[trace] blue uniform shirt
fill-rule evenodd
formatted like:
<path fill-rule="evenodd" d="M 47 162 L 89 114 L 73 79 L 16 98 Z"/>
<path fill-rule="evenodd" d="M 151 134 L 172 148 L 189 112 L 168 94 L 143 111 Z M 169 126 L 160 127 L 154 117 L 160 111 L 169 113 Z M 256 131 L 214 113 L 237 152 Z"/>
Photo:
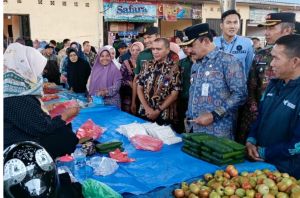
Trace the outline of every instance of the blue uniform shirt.
<path fill-rule="evenodd" d="M 202 126 L 192 122 L 189 127 L 193 127 L 193 132 L 202 132 L 222 137 L 233 138 L 233 123 L 236 112 L 239 105 L 243 104 L 247 95 L 247 90 L 246 81 L 241 64 L 233 55 L 220 51 L 216 46 L 216 48 L 192 66 L 191 73 L 191 84 L 189 94 L 189 99 L 187 115 L 187 119 L 194 119 L 204 113 L 213 111 L 217 109 L 221 109 L 226 113 L 220 120 L 214 121 L 210 126 Z"/>
<path fill-rule="evenodd" d="M 240 60 L 243 66 L 244 73 L 248 78 L 248 74 L 254 57 L 254 50 L 252 45 L 252 41 L 248 38 L 242 36 L 236 35 L 235 36 L 233 40 L 229 43 L 224 39 L 223 34 L 222 36 L 214 38 L 214 42 L 217 47 L 218 47 L 223 51 L 232 54 L 239 60 Z"/>

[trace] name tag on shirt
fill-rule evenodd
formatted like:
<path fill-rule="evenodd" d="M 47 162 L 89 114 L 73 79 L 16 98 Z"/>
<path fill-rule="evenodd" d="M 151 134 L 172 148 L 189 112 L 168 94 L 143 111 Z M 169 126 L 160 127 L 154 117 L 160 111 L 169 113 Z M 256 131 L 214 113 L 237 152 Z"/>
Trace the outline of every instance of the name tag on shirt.
<path fill-rule="evenodd" d="M 209 94 L 209 84 L 207 83 L 203 83 L 202 86 L 202 91 L 201 96 L 208 96 Z"/>

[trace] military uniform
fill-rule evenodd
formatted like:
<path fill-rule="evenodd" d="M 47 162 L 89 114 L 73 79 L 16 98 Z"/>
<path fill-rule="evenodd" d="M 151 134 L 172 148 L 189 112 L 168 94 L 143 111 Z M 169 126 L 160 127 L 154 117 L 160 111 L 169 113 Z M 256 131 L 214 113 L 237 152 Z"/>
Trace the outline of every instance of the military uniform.
<path fill-rule="evenodd" d="M 261 97 L 266 88 L 270 81 L 274 76 L 270 64 L 272 60 L 271 51 L 273 47 L 271 45 L 259 51 L 254 57 L 253 64 L 249 72 L 249 75 L 247 83 L 248 89 L 248 99 L 245 105 L 239 110 L 238 127 L 236 138 L 237 141 L 244 143 L 247 137 L 248 133 L 250 129 L 250 125 L 255 121 L 258 113 L 258 105 Z"/>
<path fill-rule="evenodd" d="M 236 140 L 244 144 L 250 129 L 250 125 L 256 120 L 258 113 L 258 105 L 263 93 L 268 85 L 271 79 L 275 77 L 270 64 L 272 60 L 271 52 L 273 47 L 274 46 L 270 45 L 265 48 L 257 52 L 254 58 L 252 66 L 249 73 L 247 85 L 248 85 L 248 99 L 245 105 L 239 110 L 238 127 L 236 136 Z M 273 26 L 283 22 L 295 23 L 295 14 L 286 12 L 287 13 L 271 13 L 266 16 L 266 22 L 258 25 L 258 27 Z"/>

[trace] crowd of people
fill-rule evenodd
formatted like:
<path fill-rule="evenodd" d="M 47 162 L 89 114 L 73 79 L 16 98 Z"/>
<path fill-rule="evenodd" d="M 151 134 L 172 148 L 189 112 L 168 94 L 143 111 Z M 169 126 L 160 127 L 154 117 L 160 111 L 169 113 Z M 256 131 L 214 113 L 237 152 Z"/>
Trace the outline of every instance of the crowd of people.
<path fill-rule="evenodd" d="M 189 27 L 172 39 L 162 38 L 157 27 L 148 27 L 139 40 L 134 40 L 128 45 L 121 41 L 117 41 L 112 45 L 106 45 L 97 50 L 87 41 L 80 43 L 64 39 L 62 49 L 58 49 L 54 39 L 42 47 L 38 40 L 33 41 L 33 48 L 27 47 L 19 40 L 8 46 L 4 54 L 4 142 L 5 148 L 16 142 L 29 139 L 36 141 L 46 148 L 53 157 L 66 153 L 71 153 L 78 141 L 71 131 L 71 125 L 66 125 L 65 120 L 79 113 L 78 107 L 71 108 L 68 112 L 51 120 L 46 110 L 43 109 L 40 102 L 42 79 L 40 74 L 49 81 L 61 85 L 75 93 L 84 93 L 90 102 L 94 96 L 101 96 L 106 104 L 117 106 L 123 111 L 130 113 L 152 122 L 156 122 L 161 125 L 169 125 L 177 132 L 205 133 L 233 139 L 246 145 L 249 156 L 252 160 L 271 162 L 281 171 L 288 172 L 300 179 L 300 38 L 298 24 L 293 13 L 271 13 L 266 17 L 266 21 L 258 26 L 265 28 L 266 46 L 262 47 L 259 38 L 247 38 L 237 34 L 240 27 L 240 14 L 235 10 L 228 10 L 221 15 L 221 23 L 222 35 L 217 36 L 206 22 Z M 68 148 L 57 147 L 57 141 L 62 141 L 62 145 Z M 63 133 L 66 138 L 60 138 Z"/>

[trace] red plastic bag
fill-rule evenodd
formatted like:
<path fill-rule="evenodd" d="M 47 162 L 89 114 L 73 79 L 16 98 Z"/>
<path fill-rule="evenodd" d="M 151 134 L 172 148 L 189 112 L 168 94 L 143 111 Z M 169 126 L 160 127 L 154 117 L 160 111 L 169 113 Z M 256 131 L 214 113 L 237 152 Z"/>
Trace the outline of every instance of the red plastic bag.
<path fill-rule="evenodd" d="M 136 149 L 146 150 L 155 151 L 159 151 L 163 145 L 163 142 L 160 140 L 152 137 L 148 135 L 135 135 L 130 139 L 131 143 L 135 146 Z"/>
<path fill-rule="evenodd" d="M 128 157 L 128 153 L 126 152 L 121 152 L 119 148 L 114 151 L 110 152 L 109 153 L 110 158 L 114 159 L 118 162 L 132 162 L 136 160 Z"/>
<path fill-rule="evenodd" d="M 90 119 L 88 119 L 78 130 L 76 134 L 77 138 L 82 139 L 80 138 L 87 137 L 92 138 L 96 140 L 97 139 L 103 134 L 104 130 L 104 129 L 97 125 Z"/>
<path fill-rule="evenodd" d="M 52 95 L 47 95 L 42 97 L 41 99 L 44 103 L 45 102 L 52 100 L 60 98 L 59 97 L 59 96 L 55 94 L 50 94 Z"/>
<path fill-rule="evenodd" d="M 78 106 L 78 104 L 75 100 L 71 100 L 69 101 L 57 104 L 49 113 L 51 117 L 52 118 L 53 118 L 62 114 L 66 109 L 71 107 Z M 65 122 L 68 124 L 76 117 L 74 116 L 70 118 Z"/>

